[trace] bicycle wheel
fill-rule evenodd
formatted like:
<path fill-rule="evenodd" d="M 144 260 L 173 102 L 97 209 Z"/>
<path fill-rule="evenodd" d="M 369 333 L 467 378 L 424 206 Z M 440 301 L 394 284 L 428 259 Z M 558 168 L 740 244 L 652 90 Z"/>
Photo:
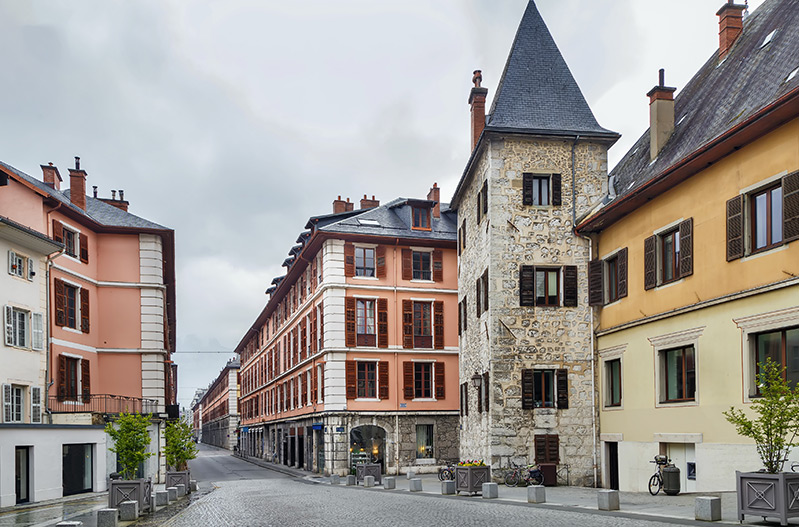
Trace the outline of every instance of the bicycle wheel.
<path fill-rule="evenodd" d="M 448 468 L 443 470 L 443 479 L 444 481 L 451 480 L 455 480 L 455 477 L 454 470 Z"/>
<path fill-rule="evenodd" d="M 520 479 L 517 471 L 513 471 L 505 475 L 505 482 L 506 486 L 510 487 L 514 487 L 518 485 Z"/>
<path fill-rule="evenodd" d="M 533 474 L 531 475 L 529 480 L 528 481 L 528 485 L 542 485 L 543 483 L 543 474 L 539 473 L 537 474 Z"/>
<path fill-rule="evenodd" d="M 659 474 L 654 474 L 649 481 L 649 491 L 652 496 L 657 495 L 660 490 L 662 486 L 662 480 Z"/>
<path fill-rule="evenodd" d="M 445 473 L 446 473 L 448 469 L 446 468 L 440 468 L 438 472 L 438 478 L 440 481 L 444 481 L 448 478 L 445 477 Z"/>

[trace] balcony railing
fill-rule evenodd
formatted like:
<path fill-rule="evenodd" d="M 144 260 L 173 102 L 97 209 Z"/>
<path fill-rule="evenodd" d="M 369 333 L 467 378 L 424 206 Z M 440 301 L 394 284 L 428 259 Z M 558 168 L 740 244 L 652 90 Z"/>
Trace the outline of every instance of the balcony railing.
<path fill-rule="evenodd" d="M 157 400 L 105 394 L 92 394 L 62 397 L 54 396 L 48 396 L 48 409 L 53 413 L 94 413 L 117 414 L 125 412 L 146 414 L 151 413 L 156 413 L 158 409 L 158 404 Z"/>

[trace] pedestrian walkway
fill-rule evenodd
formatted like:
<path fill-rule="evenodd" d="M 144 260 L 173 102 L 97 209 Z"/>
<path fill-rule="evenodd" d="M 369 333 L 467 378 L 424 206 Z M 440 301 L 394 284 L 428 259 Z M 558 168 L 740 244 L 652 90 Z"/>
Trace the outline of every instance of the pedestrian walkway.
<path fill-rule="evenodd" d="M 108 506 L 108 497 L 107 492 L 101 492 L 34 503 L 16 506 L 0 510 L 0 527 L 42 527 L 54 525 L 59 522 L 68 520 L 84 522 L 84 527 L 96 527 L 96 511 Z"/>

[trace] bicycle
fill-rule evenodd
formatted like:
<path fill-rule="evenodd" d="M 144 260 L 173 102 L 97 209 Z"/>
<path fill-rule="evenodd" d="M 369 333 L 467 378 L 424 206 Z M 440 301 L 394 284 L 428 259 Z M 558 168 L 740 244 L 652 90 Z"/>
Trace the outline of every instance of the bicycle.
<path fill-rule="evenodd" d="M 510 461 L 509 466 L 505 473 L 504 479 L 505 485 L 509 487 L 513 487 L 517 486 L 521 476 L 520 472 L 522 467 L 518 466 L 514 462 Z"/>
<path fill-rule="evenodd" d="M 524 466 L 525 467 L 518 466 L 511 462 L 512 468 L 511 472 L 505 474 L 505 485 L 510 487 L 519 486 L 523 481 L 526 486 L 533 485 L 541 485 L 543 482 L 543 474 L 536 463 Z"/>
<path fill-rule="evenodd" d="M 438 472 L 438 477 L 440 481 L 455 480 L 455 466 L 453 463 L 449 463 L 444 467 L 440 468 Z"/>
<path fill-rule="evenodd" d="M 671 466 L 671 460 L 665 455 L 656 455 L 653 461 L 649 462 L 657 465 L 655 474 L 649 479 L 649 484 L 648 486 L 650 494 L 654 496 L 657 495 L 663 486 L 662 469 L 667 466 Z"/>

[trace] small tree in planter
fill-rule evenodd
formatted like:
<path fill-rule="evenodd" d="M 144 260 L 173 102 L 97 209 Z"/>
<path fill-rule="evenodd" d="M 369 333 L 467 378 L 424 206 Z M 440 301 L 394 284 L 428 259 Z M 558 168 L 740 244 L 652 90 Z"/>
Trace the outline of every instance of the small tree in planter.
<path fill-rule="evenodd" d="M 138 466 L 155 453 L 147 452 L 147 448 L 151 441 L 150 436 L 147 429 L 150 423 L 151 415 L 142 415 L 138 413 L 123 413 L 116 420 L 106 425 L 105 431 L 110 437 L 115 445 L 109 449 L 116 453 L 118 462 L 122 468 L 122 480 L 112 480 L 109 491 L 109 507 L 114 508 L 118 506 L 119 502 L 136 498 L 142 511 L 148 498 L 147 483 L 144 479 L 134 480 Z"/>
<path fill-rule="evenodd" d="M 184 419 L 167 422 L 165 432 L 165 455 L 167 465 L 173 469 L 166 474 L 166 486 L 169 487 L 181 484 L 185 485 L 185 490 L 190 491 L 190 479 L 187 461 L 195 458 L 198 452 L 193 441 L 192 436 L 193 430 L 191 425 Z"/>

